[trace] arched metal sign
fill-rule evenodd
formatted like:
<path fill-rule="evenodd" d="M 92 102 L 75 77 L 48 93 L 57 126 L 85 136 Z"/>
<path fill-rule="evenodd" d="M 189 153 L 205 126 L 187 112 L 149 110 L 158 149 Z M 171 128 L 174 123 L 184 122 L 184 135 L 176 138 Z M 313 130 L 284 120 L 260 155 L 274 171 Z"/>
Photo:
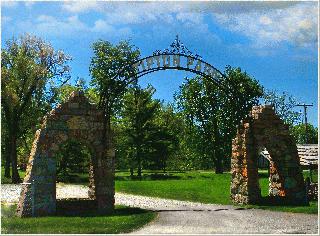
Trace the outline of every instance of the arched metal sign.
<path fill-rule="evenodd" d="M 187 48 L 183 44 L 179 39 L 177 35 L 175 41 L 171 44 L 169 48 L 162 51 L 160 50 L 155 51 L 152 56 L 145 57 L 136 61 L 131 65 L 129 67 L 133 69 L 134 73 L 128 81 L 129 83 L 147 74 L 158 71 L 171 69 L 172 70 L 179 70 L 188 71 L 204 77 L 212 79 L 217 84 L 221 85 L 221 79 L 226 79 L 226 76 L 212 65 L 202 60 L 200 56 L 196 54 L 195 55 Z"/>
<path fill-rule="evenodd" d="M 150 73 L 163 70 L 179 70 L 188 71 L 201 76 L 202 78 L 206 78 L 216 84 L 219 89 L 225 93 L 228 98 L 232 100 L 239 99 L 237 95 L 237 90 L 234 82 L 213 66 L 203 60 L 198 54 L 194 54 L 187 48 L 183 44 L 179 39 L 177 34 L 176 38 L 169 48 L 162 51 L 160 50 L 155 51 L 152 56 L 145 57 L 125 66 L 119 70 L 115 77 L 124 87 L 133 82 L 138 80 L 138 78 Z M 107 91 L 105 91 L 100 98 L 100 106 L 104 107 L 107 102 Z"/>
<path fill-rule="evenodd" d="M 171 69 L 182 70 L 189 71 L 198 74 L 202 76 L 208 76 L 214 78 L 219 78 L 223 76 L 221 72 L 208 63 L 204 61 L 193 56 L 188 56 L 183 54 L 165 53 L 159 53 L 159 54 L 143 58 L 133 64 L 136 72 L 136 78 L 137 78 L 155 71 Z"/>

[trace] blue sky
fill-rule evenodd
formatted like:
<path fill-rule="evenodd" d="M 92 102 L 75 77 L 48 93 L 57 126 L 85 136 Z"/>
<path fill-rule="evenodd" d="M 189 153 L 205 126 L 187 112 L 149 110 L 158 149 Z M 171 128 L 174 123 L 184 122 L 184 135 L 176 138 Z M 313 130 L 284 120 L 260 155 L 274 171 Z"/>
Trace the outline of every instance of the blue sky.
<path fill-rule="evenodd" d="M 201 55 L 203 59 L 223 72 L 226 65 L 240 67 L 260 82 L 265 88 L 276 89 L 280 92 L 284 91 L 295 96 L 300 102 L 313 103 L 314 107 L 308 109 L 308 118 L 312 124 L 317 125 L 318 101 L 318 3 L 314 2 L 181 2 L 105 2 L 83 1 L 34 2 L 28 1 L 17 2 L 1 1 L 1 40 L 2 44 L 11 37 L 27 32 L 39 36 L 48 41 L 57 49 L 61 49 L 73 57 L 71 64 L 73 79 L 80 77 L 90 81 L 89 67 L 92 51 L 90 46 L 97 40 L 101 39 L 116 43 L 122 40 L 130 40 L 135 45 L 140 48 L 142 56 L 150 56 L 154 50 L 167 48 L 173 41 L 177 33 L 183 43 L 193 52 Z M 168 101 L 172 101 L 174 92 L 178 90 L 185 76 L 194 76 L 188 72 L 176 71 L 161 71 L 141 78 L 140 83 L 143 87 L 150 83 L 157 89 L 155 97 Z"/>

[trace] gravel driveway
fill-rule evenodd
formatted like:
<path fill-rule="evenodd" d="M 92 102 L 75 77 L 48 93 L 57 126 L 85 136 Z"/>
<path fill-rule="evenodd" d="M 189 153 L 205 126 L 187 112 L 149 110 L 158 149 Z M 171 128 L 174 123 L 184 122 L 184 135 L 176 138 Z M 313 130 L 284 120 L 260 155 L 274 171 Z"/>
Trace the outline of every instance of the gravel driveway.
<path fill-rule="evenodd" d="M 245 209 L 227 205 L 205 204 L 148 197 L 117 193 L 115 197 L 117 204 L 143 208 L 157 211 L 159 214 L 156 220 L 135 232 L 134 234 L 221 234 L 227 234 L 231 233 L 236 234 L 242 233 L 253 234 L 261 233 L 276 234 L 290 233 L 291 234 L 314 234 L 318 233 L 318 216 L 316 215 L 295 213 L 277 212 L 255 209 Z M 57 198 L 69 197 L 86 198 L 88 188 L 84 186 L 74 185 L 57 185 Z M 2 185 L 1 194 L 1 202 L 17 202 L 20 192 L 20 185 Z"/>

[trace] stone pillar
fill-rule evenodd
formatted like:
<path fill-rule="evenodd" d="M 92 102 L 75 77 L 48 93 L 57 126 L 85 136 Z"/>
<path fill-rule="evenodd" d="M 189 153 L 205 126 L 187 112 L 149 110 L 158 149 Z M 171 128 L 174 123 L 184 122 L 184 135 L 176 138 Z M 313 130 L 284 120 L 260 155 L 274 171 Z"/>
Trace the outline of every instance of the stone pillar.
<path fill-rule="evenodd" d="M 90 161 L 89 170 L 89 186 L 88 195 L 90 199 L 95 199 L 95 188 L 94 173 L 92 161 Z"/>
<path fill-rule="evenodd" d="M 104 119 L 102 111 L 100 111 L 85 97 L 83 92 L 78 92 L 74 91 L 70 96 L 68 100 L 51 111 L 45 118 L 40 130 L 37 131 L 29 159 L 29 162 L 20 197 L 17 212 L 17 216 L 34 216 L 51 215 L 56 212 L 56 161 L 53 156 L 61 144 L 69 138 L 78 140 L 89 146 L 93 152 L 89 175 L 89 198 L 97 200 L 98 209 L 102 212 L 111 212 L 114 208 L 114 160 L 115 154 L 114 147 L 110 144 L 103 141 L 107 138 L 111 142 L 111 134 L 104 135 L 104 130 L 103 123 Z"/>
<path fill-rule="evenodd" d="M 252 135 L 249 128 L 251 124 L 249 120 L 244 120 L 241 124 L 236 137 L 233 141 L 232 146 L 232 150 L 231 171 L 232 175 L 231 188 L 231 201 L 241 204 L 246 204 L 250 203 L 257 198 L 257 193 L 258 195 L 256 180 L 257 182 L 256 164 L 253 160 L 253 155 L 254 151 L 252 147 L 253 139 Z"/>
<path fill-rule="evenodd" d="M 21 217 L 53 215 L 56 211 L 56 162 L 48 154 L 48 147 L 51 140 L 50 134 L 45 130 L 37 130 L 35 141 L 34 141 L 26 173 L 17 209 L 17 215 Z"/>
<path fill-rule="evenodd" d="M 98 207 L 98 210 L 102 213 L 109 213 L 113 211 L 115 202 L 114 196 L 115 192 L 114 179 L 114 156 L 115 151 L 113 147 L 110 147 L 107 152 L 105 156 L 99 156 L 94 166 L 95 194 L 96 199 Z"/>
<path fill-rule="evenodd" d="M 266 147 L 270 155 L 270 169 L 269 196 L 274 197 L 279 197 L 291 204 L 303 205 L 306 204 L 306 196 L 303 177 L 299 162 L 299 158 L 296 145 L 292 136 L 290 136 L 288 127 L 283 122 L 275 113 L 271 106 L 254 106 L 249 117 L 241 123 L 238 129 L 237 135 L 232 144 L 232 153 L 231 170 L 232 174 L 231 189 L 231 198 L 234 203 L 245 204 L 258 203 L 261 198 L 261 194 L 258 181 L 258 170 L 257 163 L 258 151 L 260 147 Z"/>

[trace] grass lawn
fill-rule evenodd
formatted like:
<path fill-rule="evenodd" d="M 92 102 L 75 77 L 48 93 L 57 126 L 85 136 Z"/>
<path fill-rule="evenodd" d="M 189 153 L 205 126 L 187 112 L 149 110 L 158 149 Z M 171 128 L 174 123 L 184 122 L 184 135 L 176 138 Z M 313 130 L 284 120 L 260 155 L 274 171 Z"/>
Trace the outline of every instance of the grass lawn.
<path fill-rule="evenodd" d="M 134 179 L 130 179 L 128 171 L 117 171 L 115 184 L 116 188 L 116 192 L 121 192 L 140 195 L 157 197 L 206 203 L 227 204 L 233 204 L 230 200 L 230 185 L 231 177 L 230 173 L 226 173 L 218 175 L 215 174 L 211 171 L 198 171 L 176 172 L 168 172 L 165 176 L 162 172 L 156 173 L 144 170 L 142 180 Z M 271 206 L 255 205 L 243 206 L 247 207 L 265 209 L 279 211 L 297 212 L 314 214 L 318 213 L 318 201 L 310 202 L 310 206 Z M 262 196 L 268 196 L 268 175 L 266 170 L 261 170 L 259 173 L 260 178 L 259 180 Z M 81 174 L 75 177 L 75 183 L 87 185 L 88 179 L 88 174 Z M 304 171 L 304 177 L 310 176 L 308 171 Z M 315 180 L 318 178 L 315 172 L 312 180 Z"/>
<path fill-rule="evenodd" d="M 129 174 L 124 172 L 117 173 L 116 190 L 118 192 L 122 192 L 140 195 L 150 196 L 164 198 L 169 198 L 179 200 L 185 200 L 205 203 L 228 204 L 232 204 L 230 197 L 230 189 L 231 173 L 225 173 L 218 176 L 212 172 L 196 171 L 180 173 L 171 173 L 166 180 L 150 180 L 150 174 L 145 172 L 143 180 L 126 180 L 125 176 Z M 289 206 L 249 205 L 243 207 L 266 209 L 270 210 L 306 213 L 314 214 L 318 214 L 318 205 L 317 201 L 312 201 L 309 206 Z M 268 196 L 268 179 L 266 170 L 259 173 L 260 177 L 259 181 L 262 192 L 262 196 Z M 308 176 L 308 172 L 304 172 L 304 176 Z"/>
<path fill-rule="evenodd" d="M 123 206 L 117 206 L 113 214 L 109 215 L 98 215 L 95 210 L 88 209 L 76 216 L 71 215 L 66 212 L 61 212 L 56 216 L 48 217 L 26 218 L 19 218 L 14 216 L 16 208 L 16 205 L 2 205 L 2 228 L 1 233 L 4 234 L 68 234 L 104 234 L 127 233 L 139 228 L 151 221 L 155 218 L 157 214 L 153 212 L 136 208 L 131 208 Z"/>

